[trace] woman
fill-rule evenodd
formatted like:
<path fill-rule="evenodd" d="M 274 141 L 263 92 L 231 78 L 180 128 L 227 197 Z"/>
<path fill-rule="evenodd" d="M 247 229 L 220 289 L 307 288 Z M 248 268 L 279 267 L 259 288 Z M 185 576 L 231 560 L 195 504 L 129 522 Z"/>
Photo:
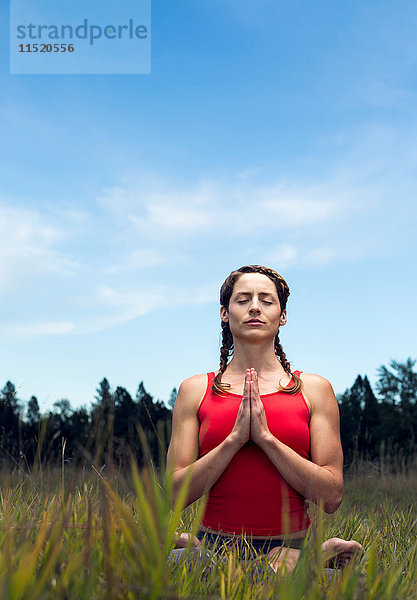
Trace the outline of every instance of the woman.
<path fill-rule="evenodd" d="M 299 554 L 299 550 L 310 523 L 304 500 L 321 504 L 326 512 L 333 513 L 342 501 L 343 478 L 338 406 L 330 383 L 322 377 L 291 370 L 279 340 L 279 330 L 287 321 L 286 303 L 290 291 L 284 279 L 272 269 L 252 264 L 233 271 L 225 281 L 220 292 L 222 336 L 220 368 L 217 372 L 193 376 L 181 383 L 174 409 L 172 435 L 166 464 L 173 474 L 173 503 L 183 482 L 191 470 L 186 506 L 208 492 L 208 500 L 198 537 L 205 536 L 209 543 L 220 540 L 233 541 L 244 535 L 258 552 L 267 554 L 271 570 L 276 571 L 285 559 L 286 568 L 293 569 Z M 323 543 L 323 550 L 327 555 L 337 556 L 340 565 L 362 551 L 360 543 L 333 538 Z M 279 551 L 284 545 L 288 548 L 285 553 Z"/>

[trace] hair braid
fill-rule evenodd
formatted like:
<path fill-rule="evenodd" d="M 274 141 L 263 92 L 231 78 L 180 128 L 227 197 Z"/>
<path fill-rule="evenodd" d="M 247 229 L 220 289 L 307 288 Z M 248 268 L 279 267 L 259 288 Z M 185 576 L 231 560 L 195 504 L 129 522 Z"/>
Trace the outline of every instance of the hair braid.
<path fill-rule="evenodd" d="M 218 374 L 214 377 L 212 388 L 215 393 L 221 394 L 225 389 L 230 387 L 230 384 L 226 384 L 221 382 L 222 375 L 226 369 L 230 355 L 233 351 L 233 337 L 231 333 L 230 328 L 228 323 L 222 322 L 222 345 L 220 349 L 220 369 Z"/>
<path fill-rule="evenodd" d="M 284 369 L 286 373 L 291 374 L 291 366 L 289 361 L 287 360 L 286 355 L 280 343 L 279 337 L 279 333 L 275 338 L 274 349 L 275 347 L 275 352 L 280 361 L 282 366 Z"/>
<path fill-rule="evenodd" d="M 274 348 L 276 356 L 278 357 L 281 364 L 285 371 L 288 375 L 292 376 L 294 382 L 293 386 L 289 387 L 282 387 L 279 381 L 279 391 L 285 391 L 288 393 L 297 393 L 301 388 L 301 378 L 291 371 L 291 366 L 289 361 L 287 360 L 286 355 L 280 343 L 279 334 L 277 334 L 275 338 Z"/>

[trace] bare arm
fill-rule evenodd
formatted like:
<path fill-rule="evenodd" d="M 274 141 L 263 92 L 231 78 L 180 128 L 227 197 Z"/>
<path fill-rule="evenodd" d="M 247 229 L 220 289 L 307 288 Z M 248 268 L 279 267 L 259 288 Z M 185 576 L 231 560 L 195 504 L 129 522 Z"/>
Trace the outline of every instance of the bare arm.
<path fill-rule="evenodd" d="M 235 425 L 232 431 L 221 444 L 198 459 L 199 449 L 198 435 L 199 431 L 199 421 L 197 415 L 198 407 L 206 388 L 207 376 L 197 375 L 186 380 L 181 384 L 174 407 L 171 439 L 167 457 L 167 469 L 173 472 L 173 496 L 171 502 L 174 506 L 178 492 L 188 473 L 192 470 L 185 506 L 187 506 L 199 498 L 211 488 L 221 475 L 235 454 L 249 438 L 250 412 L 249 397 L 241 403 Z M 247 430 L 245 434 L 245 423 Z"/>
<path fill-rule="evenodd" d="M 339 429 L 339 412 L 336 399 L 330 384 L 327 380 L 317 375 L 303 374 L 303 386 L 311 403 L 310 435 L 311 461 L 305 459 L 289 447 L 274 437 L 266 427 L 259 427 L 257 432 L 252 429 L 250 435 L 258 435 L 256 442 L 267 455 L 289 484 L 304 497 L 315 502 L 322 501 L 324 510 L 329 513 L 334 512 L 341 503 L 343 487 L 343 459 Z M 257 398 L 257 381 L 254 385 L 254 400 L 251 399 L 252 412 L 257 414 L 258 421 L 262 419 L 263 404 Z M 263 416 L 266 424 L 266 418 L 263 410 Z"/>

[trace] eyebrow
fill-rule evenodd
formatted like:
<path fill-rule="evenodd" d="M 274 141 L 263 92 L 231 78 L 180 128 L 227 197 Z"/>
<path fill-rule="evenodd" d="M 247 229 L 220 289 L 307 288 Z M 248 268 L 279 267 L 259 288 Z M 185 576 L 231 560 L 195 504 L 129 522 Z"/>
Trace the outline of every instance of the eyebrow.
<path fill-rule="evenodd" d="M 236 295 L 243 295 L 250 296 L 251 294 L 251 292 L 245 292 L 241 291 L 243 292 L 236 292 Z M 264 295 L 273 296 L 273 292 L 259 292 L 260 297 L 262 295 Z"/>

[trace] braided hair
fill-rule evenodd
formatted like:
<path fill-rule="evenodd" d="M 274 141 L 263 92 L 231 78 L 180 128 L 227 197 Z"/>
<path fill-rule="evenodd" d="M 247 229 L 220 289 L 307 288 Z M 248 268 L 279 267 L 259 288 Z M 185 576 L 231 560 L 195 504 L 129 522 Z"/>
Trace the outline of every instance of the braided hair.
<path fill-rule="evenodd" d="M 270 268 L 258 265 L 248 265 L 240 268 L 229 275 L 224 282 L 220 291 L 220 304 L 228 310 L 230 301 L 236 281 L 245 273 L 259 273 L 265 275 L 272 280 L 276 287 L 282 312 L 286 307 L 287 300 L 290 293 L 289 288 L 286 282 L 277 272 Z M 215 394 L 223 394 L 231 385 L 221 381 L 224 372 L 234 351 L 233 337 L 228 323 L 222 321 L 221 325 L 222 329 L 222 344 L 220 350 L 220 369 L 213 381 L 212 389 Z M 282 387 L 279 382 L 277 390 L 296 395 L 301 390 L 302 384 L 301 379 L 296 374 L 292 373 L 290 363 L 287 359 L 279 339 L 279 330 L 274 341 L 275 353 L 285 372 L 293 378 L 294 384 L 290 387 Z"/>

